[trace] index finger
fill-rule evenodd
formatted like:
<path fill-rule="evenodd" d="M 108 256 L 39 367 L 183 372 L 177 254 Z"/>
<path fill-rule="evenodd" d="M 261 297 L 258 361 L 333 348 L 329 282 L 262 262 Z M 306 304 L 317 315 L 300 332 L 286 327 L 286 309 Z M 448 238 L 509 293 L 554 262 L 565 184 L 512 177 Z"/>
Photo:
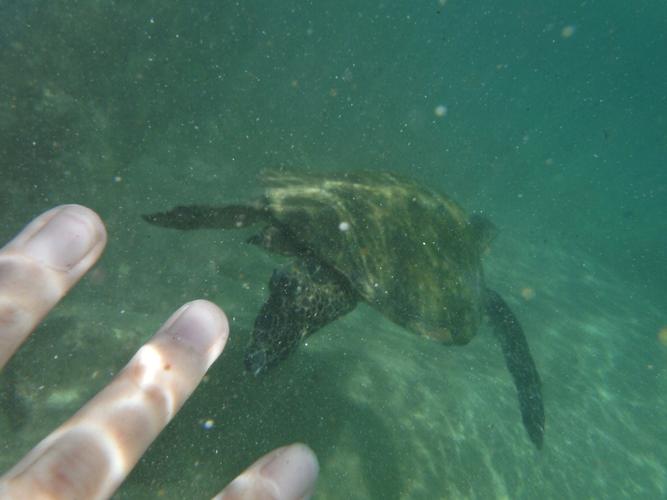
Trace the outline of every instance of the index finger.
<path fill-rule="evenodd" d="M 101 254 L 106 242 L 106 231 L 98 215 L 90 209 L 77 205 L 63 205 L 50 210 L 37 217 L 0 251 L 0 369 L 4 366 L 11 356 L 45 315 L 93 265 Z"/>
<path fill-rule="evenodd" d="M 0 497 L 65 499 L 76 498 L 106 498 L 113 493 L 150 444 L 176 413 L 195 388 L 209 367 L 222 351 L 229 332 L 227 319 L 223 312 L 211 302 L 199 300 L 187 304 L 173 314 L 148 343 L 143 346 L 114 380 L 71 418 L 34 448 L 25 458 L 0 479 Z"/>

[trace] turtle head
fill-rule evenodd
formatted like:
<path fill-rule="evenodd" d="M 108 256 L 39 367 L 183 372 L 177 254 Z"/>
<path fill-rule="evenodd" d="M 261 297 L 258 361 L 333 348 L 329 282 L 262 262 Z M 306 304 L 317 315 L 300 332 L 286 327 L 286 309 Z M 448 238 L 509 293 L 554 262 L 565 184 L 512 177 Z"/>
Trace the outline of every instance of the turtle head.
<path fill-rule="evenodd" d="M 488 249 L 492 241 L 494 240 L 498 233 L 497 227 L 481 212 L 475 212 L 469 218 L 470 228 L 472 232 L 474 240 L 478 243 L 481 253 Z"/>

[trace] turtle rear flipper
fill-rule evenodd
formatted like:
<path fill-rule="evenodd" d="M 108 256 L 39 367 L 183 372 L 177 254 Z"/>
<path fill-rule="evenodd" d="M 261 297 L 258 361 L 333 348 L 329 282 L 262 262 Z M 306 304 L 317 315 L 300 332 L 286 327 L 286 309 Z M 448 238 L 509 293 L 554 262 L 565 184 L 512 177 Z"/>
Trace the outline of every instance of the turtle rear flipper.
<path fill-rule="evenodd" d="M 168 211 L 142 215 L 143 219 L 152 224 L 164 227 L 185 230 L 209 228 L 222 229 L 235 229 L 249 226 L 266 218 L 266 212 L 263 208 L 259 208 L 251 205 L 228 205 L 224 206 L 190 205 L 188 206 L 178 206 Z"/>
<path fill-rule="evenodd" d="M 486 289 L 486 310 L 495 333 L 499 340 L 507 367 L 513 378 L 517 390 L 522 420 L 531 440 L 539 450 L 542 446 L 544 435 L 545 417 L 541 389 L 541 382 L 521 326 L 514 314 L 499 294 L 492 290 Z"/>

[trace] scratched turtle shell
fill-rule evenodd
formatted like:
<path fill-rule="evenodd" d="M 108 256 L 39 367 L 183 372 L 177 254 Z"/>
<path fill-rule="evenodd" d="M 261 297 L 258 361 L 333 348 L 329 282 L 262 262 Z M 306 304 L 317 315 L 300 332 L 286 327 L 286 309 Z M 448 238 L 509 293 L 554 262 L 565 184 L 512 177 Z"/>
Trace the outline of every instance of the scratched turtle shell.
<path fill-rule="evenodd" d="M 465 344 L 475 335 L 483 315 L 484 282 L 481 255 L 491 238 L 490 223 L 483 230 L 471 220 L 457 203 L 445 196 L 392 173 L 380 172 L 357 172 L 334 175 L 297 172 L 267 171 L 260 176 L 265 188 L 264 206 L 279 224 L 281 233 L 289 232 L 289 240 L 297 242 L 301 252 L 307 252 L 334 268 L 347 278 L 361 298 L 392 320 L 414 332 L 447 343 Z"/>

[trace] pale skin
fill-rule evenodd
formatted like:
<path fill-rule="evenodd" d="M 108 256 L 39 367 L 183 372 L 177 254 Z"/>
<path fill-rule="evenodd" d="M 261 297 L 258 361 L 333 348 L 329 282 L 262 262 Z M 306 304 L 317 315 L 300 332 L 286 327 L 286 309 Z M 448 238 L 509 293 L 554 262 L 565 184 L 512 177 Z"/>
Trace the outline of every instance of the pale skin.
<path fill-rule="evenodd" d="M 0 478 L 0 497 L 40 499 L 107 498 L 116 490 L 150 444 L 178 411 L 224 348 L 229 334 L 229 327 L 225 313 L 210 301 L 198 300 L 186 304 L 174 313 L 107 386 L 67 421 L 43 440 L 17 464 Z M 48 312 L 94 264 L 100 256 L 106 243 L 106 231 L 100 218 L 92 210 L 76 205 L 63 205 L 38 216 L 0 251 L 0 370 Z M 293 444 L 275 450 L 259 459 L 217 495 L 215 499 L 305 499 L 312 495 L 319 468 L 315 455 L 306 445 Z"/>

